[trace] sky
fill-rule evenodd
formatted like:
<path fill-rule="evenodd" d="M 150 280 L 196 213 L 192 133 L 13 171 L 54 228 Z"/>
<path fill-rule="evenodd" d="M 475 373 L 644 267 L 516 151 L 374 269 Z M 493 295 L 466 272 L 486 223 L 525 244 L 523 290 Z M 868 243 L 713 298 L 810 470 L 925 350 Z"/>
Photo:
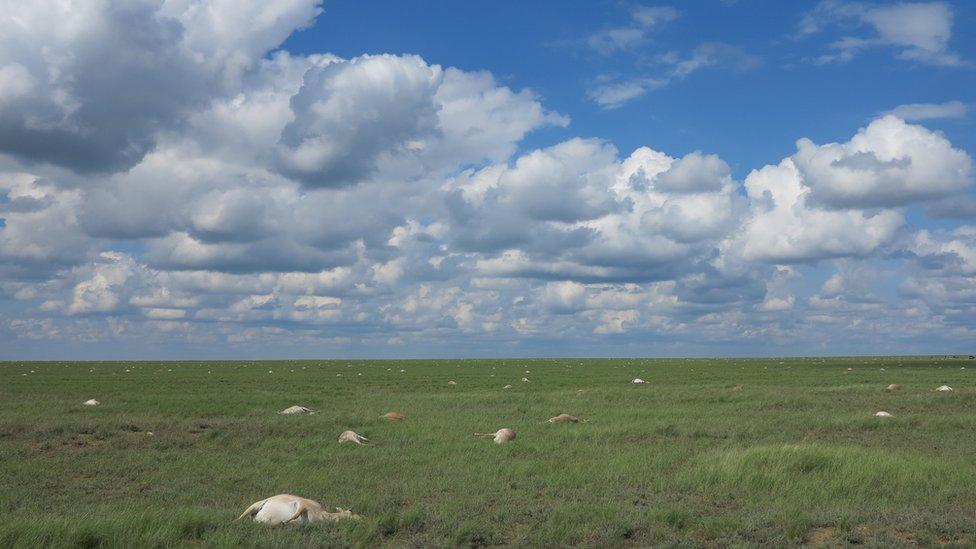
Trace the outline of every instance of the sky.
<path fill-rule="evenodd" d="M 877 354 L 970 354 L 976 351 L 976 124 L 976 4 L 960 1 L 906 3 L 823 1 L 700 0 L 667 4 L 619 0 L 513 2 L 254 0 L 0 0 L 0 359 L 384 358 L 534 356 L 755 356 Z"/>

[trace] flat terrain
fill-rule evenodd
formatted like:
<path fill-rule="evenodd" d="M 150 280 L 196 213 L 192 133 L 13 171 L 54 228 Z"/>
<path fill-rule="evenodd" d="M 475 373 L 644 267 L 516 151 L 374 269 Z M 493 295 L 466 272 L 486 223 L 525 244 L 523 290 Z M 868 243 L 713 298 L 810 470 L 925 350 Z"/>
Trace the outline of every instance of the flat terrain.
<path fill-rule="evenodd" d="M 562 360 L 0 363 L 0 547 L 73 546 L 453 546 L 458 545 L 711 546 L 858 545 L 891 547 L 976 544 L 976 360 L 921 357 L 878 358 L 675 360 Z M 273 527 L 231 521 L 250 503 L 286 491 L 362 514 L 360 522 Z M 470 435 L 505 427 L 515 429 L 519 438 L 501 447 Z M 371 438 L 368 447 L 337 443 L 336 436 L 347 428 Z M 589 420 L 586 424 L 551 425 L 544 421 L 564 411 Z M 275 412 L 297 403 L 320 411 L 310 416 L 279 416 Z M 388 423 L 379 417 L 390 410 L 407 415 L 405 423 Z M 956 390 L 946 395 L 933 390 L 944 382 Z M 81 405 L 89 397 L 102 401 L 96 408 Z M 899 383 L 901 391 L 885 392 L 888 383 Z M 644 386 L 629 383 L 636 376 L 649 381 Z M 881 409 L 894 417 L 873 417 Z"/>

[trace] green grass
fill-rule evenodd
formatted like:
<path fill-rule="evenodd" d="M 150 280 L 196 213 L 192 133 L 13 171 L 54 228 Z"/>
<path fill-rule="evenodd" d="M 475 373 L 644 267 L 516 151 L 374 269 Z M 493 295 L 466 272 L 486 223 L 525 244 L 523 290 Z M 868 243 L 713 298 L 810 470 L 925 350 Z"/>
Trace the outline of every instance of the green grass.
<path fill-rule="evenodd" d="M 0 547 L 76 546 L 99 547 L 245 546 L 250 547 L 531 545 L 536 546 L 787 546 L 813 542 L 886 546 L 976 545 L 976 360 L 890 357 L 886 358 L 671 360 L 284 361 L 256 362 L 0 363 Z M 365 518 L 358 522 L 277 527 L 231 522 L 249 503 L 280 492 L 296 493 L 331 506 L 349 507 Z M 499 447 L 470 434 L 512 427 L 519 438 Z M 338 445 L 336 435 L 349 427 L 372 439 L 369 446 Z M 564 411 L 590 420 L 584 424 L 549 425 L 544 420 Z M 280 416 L 275 411 L 300 403 L 321 411 L 312 416 Z M 386 423 L 378 417 L 389 410 L 407 414 L 405 423 Z M 945 382 L 956 392 L 942 395 L 932 390 Z M 80 405 L 88 397 L 102 401 L 98 408 Z M 896 394 L 882 390 L 891 382 L 903 386 Z M 878 409 L 892 412 L 893 418 L 873 418 Z M 650 381 L 641 387 L 628 383 L 636 376 Z"/>

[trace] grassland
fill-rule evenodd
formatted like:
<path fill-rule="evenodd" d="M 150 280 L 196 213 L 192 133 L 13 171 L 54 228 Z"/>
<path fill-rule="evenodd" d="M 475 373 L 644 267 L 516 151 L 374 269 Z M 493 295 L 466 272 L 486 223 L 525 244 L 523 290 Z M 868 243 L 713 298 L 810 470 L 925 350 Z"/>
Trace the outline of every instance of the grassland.
<path fill-rule="evenodd" d="M 807 544 L 889 546 L 976 545 L 976 360 L 889 356 L 885 358 L 674 360 L 562 360 L 17 363 L 0 363 L 0 547 L 75 546 L 253 546 L 257 547 L 530 545 L 535 546 L 785 546 Z M 350 507 L 365 518 L 358 522 L 277 527 L 231 522 L 249 503 L 279 492 L 295 493 L 334 506 Z M 515 428 L 519 438 L 501 447 L 470 435 L 503 427 Z M 371 445 L 337 444 L 336 435 L 348 427 L 366 435 Z M 274 412 L 295 403 L 321 410 L 312 416 L 281 416 Z M 552 425 L 543 421 L 564 411 L 590 420 L 584 424 Z M 385 423 L 379 416 L 391 410 L 408 415 L 404 423 Z M 956 389 L 949 395 L 932 391 L 945 382 Z M 102 401 L 96 408 L 80 405 L 90 397 Z M 897 393 L 883 391 L 890 382 L 903 386 Z M 880 409 L 894 414 L 891 418 L 872 417 Z M 635 376 L 649 380 L 647 385 L 629 384 Z"/>

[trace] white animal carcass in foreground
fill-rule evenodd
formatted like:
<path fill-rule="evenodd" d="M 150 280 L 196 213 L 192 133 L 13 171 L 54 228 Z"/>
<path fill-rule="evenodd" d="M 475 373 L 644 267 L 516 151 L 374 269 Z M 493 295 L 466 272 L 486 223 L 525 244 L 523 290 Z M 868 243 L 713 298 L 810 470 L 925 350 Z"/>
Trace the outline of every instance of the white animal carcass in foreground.
<path fill-rule="evenodd" d="M 279 494 L 257 502 L 248 507 L 236 520 L 240 520 L 249 516 L 255 521 L 273 525 L 295 522 L 306 523 L 311 522 L 336 520 L 345 518 L 354 519 L 361 518 L 348 510 L 337 508 L 336 512 L 328 512 L 316 501 L 288 494 Z"/>
<path fill-rule="evenodd" d="M 90 399 L 83 402 L 83 405 L 88 406 L 96 406 L 100 404 L 100 402 L 94 399 Z"/>
<path fill-rule="evenodd" d="M 940 385 L 936 390 L 936 391 L 941 392 L 952 392 L 953 390 L 954 389 L 947 385 Z"/>
<path fill-rule="evenodd" d="M 283 410 L 278 413 L 281 414 L 292 415 L 303 414 L 311 414 L 315 413 L 315 411 L 304 406 L 294 405 Z"/>
<path fill-rule="evenodd" d="M 874 415 L 877 417 L 891 417 L 893 416 L 889 413 L 885 411 L 879 411 Z"/>
<path fill-rule="evenodd" d="M 646 381 L 640 378 L 636 378 L 631 382 L 634 384 L 642 384 L 646 383 Z"/>
<path fill-rule="evenodd" d="M 474 436 L 485 438 L 492 438 L 496 444 L 500 444 L 508 442 L 516 438 L 516 433 L 511 429 L 503 428 L 493 433 L 475 433 Z"/>
<path fill-rule="evenodd" d="M 367 438 L 355 432 L 350 430 L 346 430 L 339 435 L 338 439 L 339 443 L 348 442 L 354 442 L 357 444 L 361 444 L 364 442 L 368 442 Z"/>

